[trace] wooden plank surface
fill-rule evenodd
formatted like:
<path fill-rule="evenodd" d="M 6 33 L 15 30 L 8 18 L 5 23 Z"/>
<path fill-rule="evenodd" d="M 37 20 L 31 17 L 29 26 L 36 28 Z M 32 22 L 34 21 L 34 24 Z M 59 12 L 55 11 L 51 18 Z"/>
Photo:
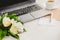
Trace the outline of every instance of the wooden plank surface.
<path fill-rule="evenodd" d="M 54 8 L 56 9 L 51 10 L 52 14 L 50 15 L 45 16 L 44 18 L 46 18 L 51 19 L 49 18 L 56 19 L 58 21 L 60 21 L 60 9 Z"/>

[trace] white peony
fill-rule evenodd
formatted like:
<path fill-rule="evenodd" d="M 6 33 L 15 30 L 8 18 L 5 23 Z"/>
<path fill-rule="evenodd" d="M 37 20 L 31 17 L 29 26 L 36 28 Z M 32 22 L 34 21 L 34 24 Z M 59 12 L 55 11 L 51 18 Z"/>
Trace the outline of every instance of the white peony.
<path fill-rule="evenodd" d="M 15 34 L 19 33 L 17 31 L 17 27 L 14 25 L 12 25 L 10 29 L 10 32 L 14 34 Z"/>
<path fill-rule="evenodd" d="M 15 34 L 20 33 L 18 32 L 23 32 L 23 25 L 19 22 L 18 22 L 13 19 L 11 20 L 12 24 L 12 27 L 11 25 L 10 32 L 11 32 Z"/>
<path fill-rule="evenodd" d="M 23 26 L 20 22 L 16 22 L 18 23 L 16 24 L 18 29 L 18 32 L 23 32 Z"/>
<path fill-rule="evenodd" d="M 9 17 L 4 17 L 2 22 L 3 22 L 4 27 L 9 27 L 7 26 L 11 25 L 11 21 Z"/>

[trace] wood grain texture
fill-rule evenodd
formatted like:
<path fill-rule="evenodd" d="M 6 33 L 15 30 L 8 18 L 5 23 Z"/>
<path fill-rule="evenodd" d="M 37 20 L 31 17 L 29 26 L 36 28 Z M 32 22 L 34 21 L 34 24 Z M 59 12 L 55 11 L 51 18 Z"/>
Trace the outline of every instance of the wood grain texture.
<path fill-rule="evenodd" d="M 45 16 L 45 18 L 46 18 L 50 19 L 52 16 L 52 19 L 57 19 L 55 20 L 60 21 L 60 9 L 54 8 L 56 9 L 50 10 L 54 13 L 53 14 Z"/>
<path fill-rule="evenodd" d="M 52 13 L 52 18 L 57 19 L 55 20 L 60 21 L 60 9 L 56 9 L 52 10 L 53 14 Z"/>

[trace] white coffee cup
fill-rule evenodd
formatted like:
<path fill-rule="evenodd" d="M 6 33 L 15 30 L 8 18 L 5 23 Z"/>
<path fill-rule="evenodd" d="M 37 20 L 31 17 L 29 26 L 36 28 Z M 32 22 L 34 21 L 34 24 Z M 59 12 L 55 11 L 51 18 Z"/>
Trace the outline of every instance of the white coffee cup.
<path fill-rule="evenodd" d="M 54 2 L 47 2 L 46 5 L 46 9 L 54 9 L 54 4 L 55 6 Z"/>

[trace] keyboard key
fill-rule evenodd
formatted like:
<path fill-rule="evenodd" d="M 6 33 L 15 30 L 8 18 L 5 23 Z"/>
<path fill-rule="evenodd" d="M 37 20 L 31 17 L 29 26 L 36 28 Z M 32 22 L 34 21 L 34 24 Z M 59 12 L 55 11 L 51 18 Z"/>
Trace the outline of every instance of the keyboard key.
<path fill-rule="evenodd" d="M 42 8 L 36 5 L 31 5 L 33 6 L 30 6 L 20 9 L 9 12 L 10 13 L 16 13 L 17 15 L 21 15 L 29 13 L 34 11 L 39 10 Z"/>

